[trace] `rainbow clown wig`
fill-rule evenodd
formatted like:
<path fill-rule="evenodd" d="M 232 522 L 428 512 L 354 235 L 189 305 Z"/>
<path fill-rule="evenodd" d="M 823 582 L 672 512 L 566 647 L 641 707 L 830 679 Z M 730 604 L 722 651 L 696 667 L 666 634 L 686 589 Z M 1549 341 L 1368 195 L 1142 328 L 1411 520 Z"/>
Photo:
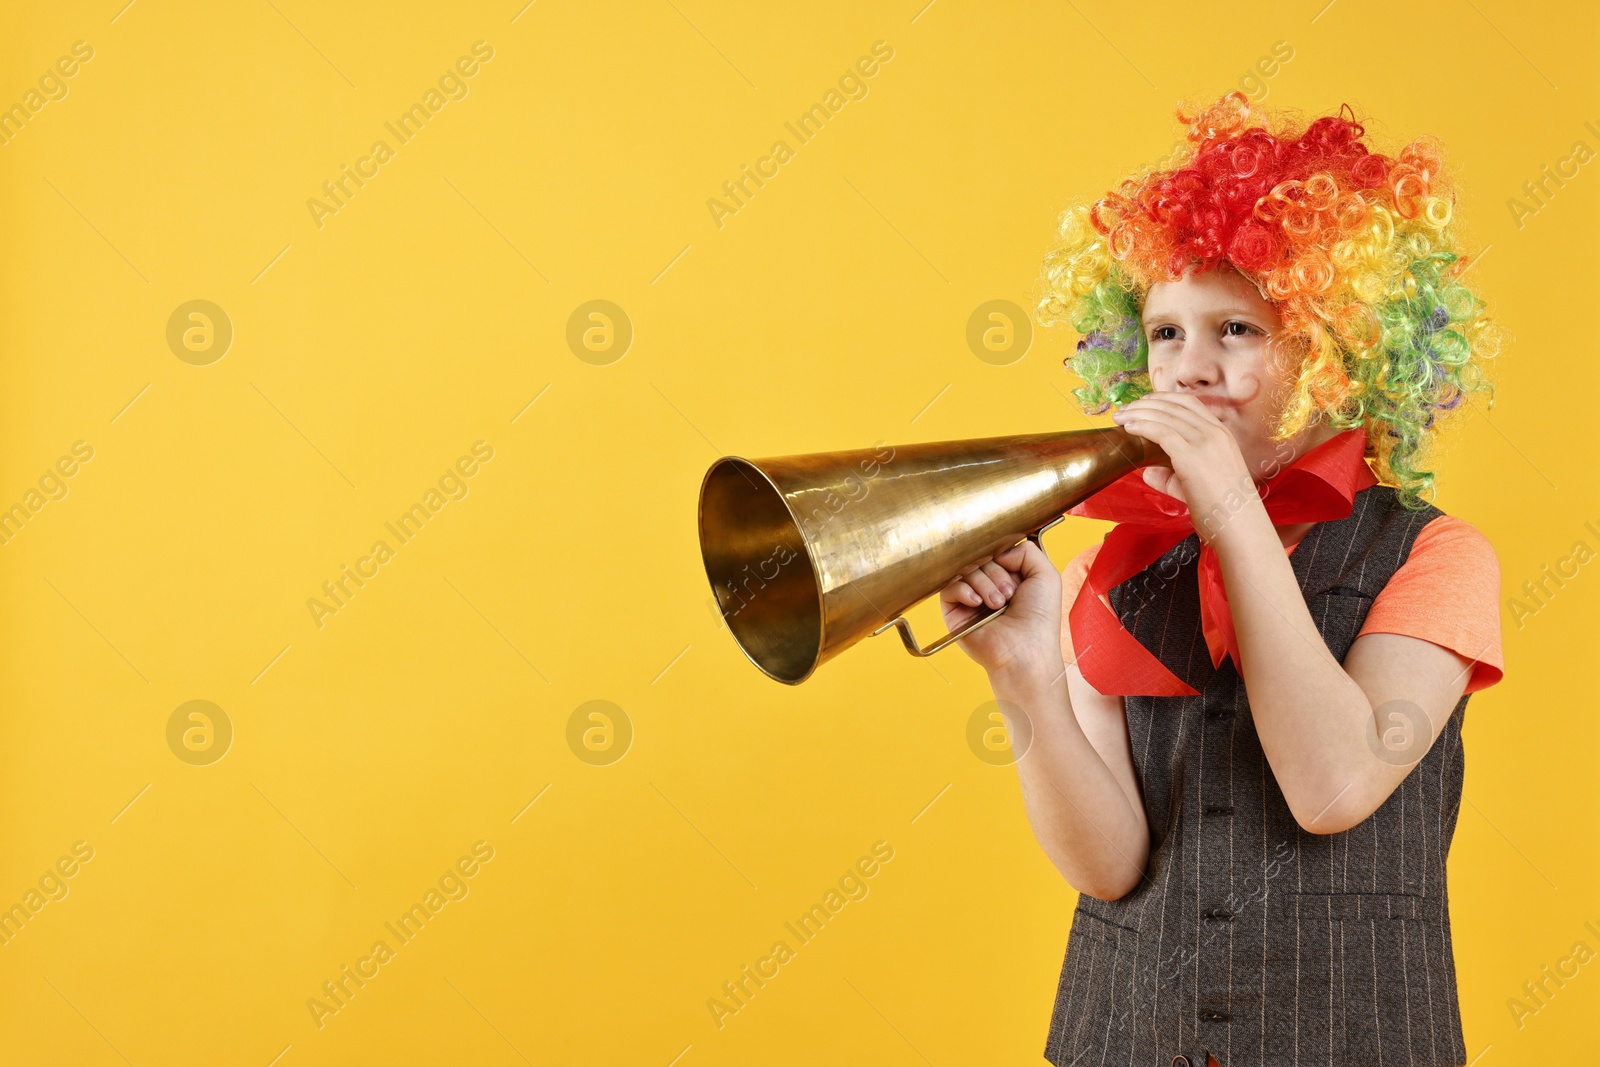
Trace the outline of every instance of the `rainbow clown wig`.
<path fill-rule="evenodd" d="M 1461 276 L 1469 263 L 1452 227 L 1456 197 L 1442 172 L 1442 150 L 1430 139 L 1415 140 L 1390 157 L 1369 150 L 1349 108 L 1301 127 L 1260 117 L 1243 94 L 1235 92 L 1179 121 L 1190 127 L 1186 140 L 1165 163 L 1136 173 L 1091 206 L 1075 205 L 1062 215 L 1058 243 L 1045 258 L 1038 318 L 1043 325 L 1068 322 L 1082 338 L 1067 364 L 1086 384 L 1074 392 L 1088 414 L 1100 414 L 1150 391 L 1146 339 L 1139 320 L 1148 286 L 1228 263 L 1251 281 L 1278 312 L 1284 326 L 1273 345 L 1299 365 L 1271 435 L 1281 441 L 1323 418 L 1337 430 L 1364 427 L 1377 476 L 1410 508 L 1420 508 L 1435 476 L 1421 467 L 1438 412 L 1455 408 L 1474 390 L 1494 394 L 1480 367 L 1498 348 L 1497 330 Z"/>

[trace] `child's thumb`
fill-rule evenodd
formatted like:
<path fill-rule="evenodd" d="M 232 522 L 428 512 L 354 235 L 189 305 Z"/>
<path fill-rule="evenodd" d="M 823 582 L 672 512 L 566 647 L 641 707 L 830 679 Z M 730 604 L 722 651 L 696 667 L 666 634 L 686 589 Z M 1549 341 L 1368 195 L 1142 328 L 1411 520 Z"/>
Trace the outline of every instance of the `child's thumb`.
<path fill-rule="evenodd" d="M 1021 544 L 1022 555 L 1019 570 L 1025 579 L 1035 577 L 1047 570 L 1054 571 L 1054 566 L 1041 544 L 1028 537 Z"/>

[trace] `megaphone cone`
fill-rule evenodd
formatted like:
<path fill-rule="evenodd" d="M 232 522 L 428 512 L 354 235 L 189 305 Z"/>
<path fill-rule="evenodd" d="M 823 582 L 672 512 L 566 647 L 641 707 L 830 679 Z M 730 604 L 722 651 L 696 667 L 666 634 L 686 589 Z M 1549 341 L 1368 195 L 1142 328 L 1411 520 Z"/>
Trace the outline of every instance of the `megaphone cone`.
<path fill-rule="evenodd" d="M 912 655 L 932 655 L 1005 611 L 987 608 L 964 626 L 926 647 L 919 645 L 902 613 L 985 560 L 1029 537 L 1036 540 L 1078 503 L 1138 466 L 1168 461 L 1155 444 L 1114 427 L 754 459 L 729 456 L 715 462 L 703 478 L 699 503 L 699 533 L 705 568 L 724 620 L 743 652 L 765 675 L 795 685 L 860 639 L 895 626 Z"/>

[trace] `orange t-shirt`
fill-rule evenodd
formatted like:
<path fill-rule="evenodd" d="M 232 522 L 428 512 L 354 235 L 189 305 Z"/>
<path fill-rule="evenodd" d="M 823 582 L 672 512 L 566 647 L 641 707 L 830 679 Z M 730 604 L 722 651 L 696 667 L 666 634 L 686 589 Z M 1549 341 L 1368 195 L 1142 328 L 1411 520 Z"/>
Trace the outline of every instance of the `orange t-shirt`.
<path fill-rule="evenodd" d="M 1470 523 L 1442 514 L 1428 522 L 1417 535 L 1408 558 L 1375 597 L 1357 637 L 1373 632 L 1409 635 L 1445 647 L 1474 662 L 1465 692 L 1469 694 L 1498 682 L 1504 673 L 1498 598 L 1500 582 L 1499 562 L 1489 541 Z M 1074 662 L 1068 615 L 1100 546 L 1098 542 L 1076 555 L 1063 570 L 1063 614 L 1061 644 L 1065 662 Z"/>

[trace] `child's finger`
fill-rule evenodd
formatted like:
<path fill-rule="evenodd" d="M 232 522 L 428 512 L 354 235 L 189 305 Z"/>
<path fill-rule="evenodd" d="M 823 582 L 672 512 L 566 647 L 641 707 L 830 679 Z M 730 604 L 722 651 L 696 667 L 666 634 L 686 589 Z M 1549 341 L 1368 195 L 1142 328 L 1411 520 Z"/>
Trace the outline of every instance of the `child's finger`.
<path fill-rule="evenodd" d="M 1008 599 L 1020 583 L 1020 577 L 995 560 L 984 565 L 981 569 L 985 575 L 989 577 L 1004 598 Z"/>
<path fill-rule="evenodd" d="M 956 578 L 941 591 L 941 601 L 945 603 L 970 607 L 977 607 L 981 605 L 982 599 L 978 593 L 962 578 Z"/>
<path fill-rule="evenodd" d="M 1171 411 L 1184 413 L 1198 423 L 1205 424 L 1220 422 L 1214 410 L 1208 406 L 1195 394 L 1173 391 L 1146 394 L 1142 399 L 1150 405 L 1163 407 Z"/>
<path fill-rule="evenodd" d="M 1138 406 L 1130 406 L 1117 412 L 1113 419 L 1134 433 L 1127 423 L 1142 425 L 1156 424 L 1169 426 L 1187 440 L 1219 420 L 1194 397 L 1159 396 L 1155 394 L 1148 394 L 1137 402 Z"/>
<path fill-rule="evenodd" d="M 983 602 L 992 608 L 998 608 L 1006 602 L 1006 597 L 1001 591 L 995 581 L 985 569 L 993 564 L 986 564 L 965 576 L 966 581 L 982 598 Z"/>
<path fill-rule="evenodd" d="M 1017 546 L 1022 554 L 1017 568 L 1024 581 L 1056 572 L 1055 566 L 1041 546 L 1030 539 L 1026 539 Z"/>
<path fill-rule="evenodd" d="M 1142 412 L 1136 411 L 1114 419 L 1121 428 L 1133 435 L 1153 441 L 1169 455 L 1181 444 L 1188 444 L 1191 429 L 1166 417 L 1160 412 L 1152 412 L 1147 409 Z"/>
<path fill-rule="evenodd" d="M 1023 555 L 1024 547 L 1029 542 L 1025 540 L 999 553 L 994 560 L 1013 573 L 1018 572 Z"/>

